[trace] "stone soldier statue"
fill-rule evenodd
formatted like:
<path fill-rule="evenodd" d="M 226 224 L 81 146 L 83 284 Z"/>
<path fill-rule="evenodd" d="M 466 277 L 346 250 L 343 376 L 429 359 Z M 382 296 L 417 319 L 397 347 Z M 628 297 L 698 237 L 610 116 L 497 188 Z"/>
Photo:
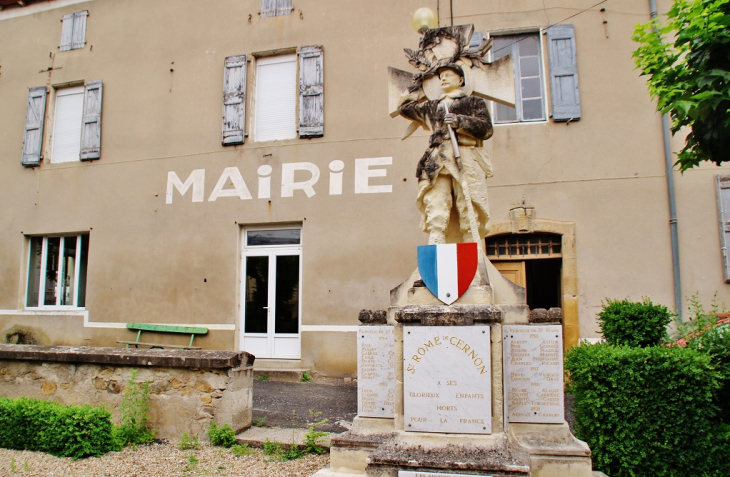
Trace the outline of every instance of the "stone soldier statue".
<path fill-rule="evenodd" d="M 416 175 L 418 182 L 417 205 L 422 215 L 420 228 L 429 234 L 429 244 L 446 243 L 448 237 L 450 242 L 473 242 L 483 239 L 489 232 L 489 216 L 486 179 L 492 176 L 491 162 L 482 147 L 483 141 L 490 138 L 493 132 L 492 122 L 484 99 L 466 94 L 463 89 L 465 77 L 462 67 L 455 63 L 448 63 L 436 69 L 443 92 L 440 98 L 419 103 L 419 92 L 417 88 L 405 92 L 399 101 L 398 114 L 432 131 L 428 148 L 418 163 Z"/>

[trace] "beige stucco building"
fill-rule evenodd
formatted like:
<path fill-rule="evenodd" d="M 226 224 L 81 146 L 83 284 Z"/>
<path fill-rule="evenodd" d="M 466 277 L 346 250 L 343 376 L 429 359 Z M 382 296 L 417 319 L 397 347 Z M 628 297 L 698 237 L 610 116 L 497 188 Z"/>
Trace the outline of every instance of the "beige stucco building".
<path fill-rule="evenodd" d="M 124 327 L 129 322 L 207 326 L 211 332 L 195 341 L 205 349 L 245 349 L 262 359 L 285 360 L 333 377 L 356 374 L 355 333 L 359 309 L 386 309 L 389 292 L 416 268 L 416 246 L 427 242 L 414 203 L 416 188 L 415 167 L 429 136 L 421 129 L 405 142 L 399 139 L 408 122 L 388 115 L 388 66 L 414 72 L 401 49 L 417 47 L 419 37 L 410 26 L 410 14 L 422 5 L 439 11 L 441 26 L 472 23 L 476 31 L 495 38 L 494 55 L 516 57 L 518 108 L 509 111 L 490 104 L 496 131 L 486 145 L 494 167 L 489 193 L 493 225 L 487 248 L 493 261 L 513 279 L 526 285 L 531 307 L 562 306 L 566 344 L 598 337 L 595 316 L 605 298 L 651 299 L 675 308 L 670 217 L 661 120 L 631 59 L 633 26 L 650 18 L 650 0 L 610 0 L 598 6 L 582 0 L 401 0 L 397 1 L 223 0 L 208 2 L 181 0 L 62 0 L 29 2 L 24 6 L 4 0 L 0 18 L 0 201 L 0 339 L 21 335 L 48 344 L 111 346 L 135 336 Z M 730 290 L 724 279 L 714 177 L 725 169 L 707 165 L 680 175 L 674 172 L 682 294 L 730 302 Z M 551 25 L 567 25 L 568 36 L 550 36 Z M 670 2 L 662 0 L 658 11 L 667 11 Z"/>

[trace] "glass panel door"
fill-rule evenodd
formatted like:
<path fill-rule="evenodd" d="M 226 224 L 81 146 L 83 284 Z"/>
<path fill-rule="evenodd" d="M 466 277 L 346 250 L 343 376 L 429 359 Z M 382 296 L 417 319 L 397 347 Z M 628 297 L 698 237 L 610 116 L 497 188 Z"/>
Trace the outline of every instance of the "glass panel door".
<path fill-rule="evenodd" d="M 301 262 L 301 248 L 298 235 L 300 230 L 296 229 L 296 241 L 288 237 L 292 232 L 291 228 L 272 231 L 250 231 L 242 237 L 243 242 L 241 294 L 242 298 L 242 310 L 240 340 L 241 349 L 249 352 L 260 358 L 299 359 L 301 354 L 300 329 L 301 302 L 300 298 Z"/>

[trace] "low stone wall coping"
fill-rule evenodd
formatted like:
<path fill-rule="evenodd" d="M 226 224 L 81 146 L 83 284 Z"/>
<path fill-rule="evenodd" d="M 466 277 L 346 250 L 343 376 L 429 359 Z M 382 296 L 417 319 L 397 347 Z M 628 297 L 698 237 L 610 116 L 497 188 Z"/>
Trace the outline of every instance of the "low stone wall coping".
<path fill-rule="evenodd" d="M 253 365 L 255 359 L 254 355 L 244 351 L 212 350 L 145 349 L 105 347 L 40 346 L 34 345 L 0 344 L 0 360 L 16 360 L 73 363 L 100 364 L 123 366 L 151 366 L 220 369 L 228 368 L 249 367 Z"/>

